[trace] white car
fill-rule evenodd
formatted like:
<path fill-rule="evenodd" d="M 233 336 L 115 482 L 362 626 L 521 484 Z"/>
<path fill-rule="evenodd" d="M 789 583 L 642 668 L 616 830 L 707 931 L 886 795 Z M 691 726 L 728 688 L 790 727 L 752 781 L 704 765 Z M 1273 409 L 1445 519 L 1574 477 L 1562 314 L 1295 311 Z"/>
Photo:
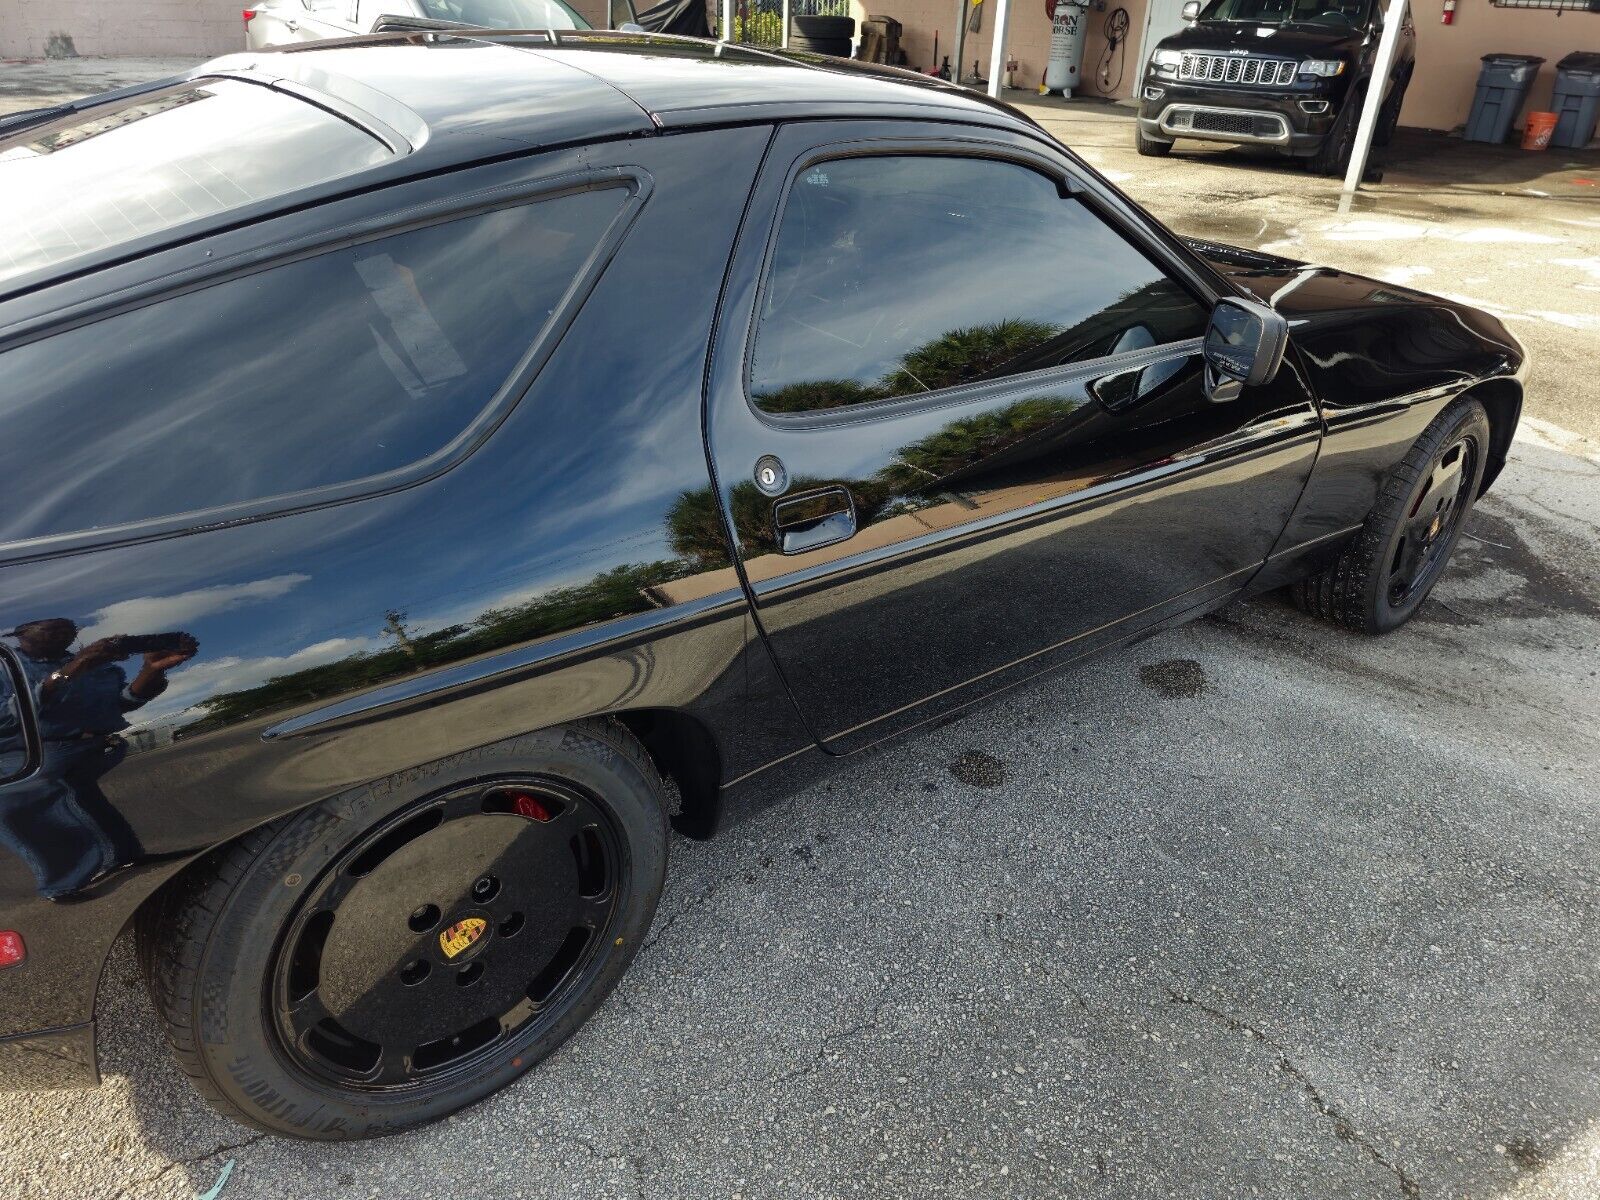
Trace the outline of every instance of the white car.
<path fill-rule="evenodd" d="M 560 0 L 264 0 L 243 9 L 247 48 L 253 50 L 300 41 L 351 36 L 373 32 L 381 18 L 409 18 L 496 29 L 589 29 L 590 24 Z"/>

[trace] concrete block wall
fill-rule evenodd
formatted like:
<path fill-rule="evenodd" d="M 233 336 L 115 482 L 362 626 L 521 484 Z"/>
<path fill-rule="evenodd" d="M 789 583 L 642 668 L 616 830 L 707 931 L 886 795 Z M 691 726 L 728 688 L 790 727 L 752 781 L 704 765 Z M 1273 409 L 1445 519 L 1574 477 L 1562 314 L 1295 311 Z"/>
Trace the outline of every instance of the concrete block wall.
<path fill-rule="evenodd" d="M 0 58 L 37 58 L 57 56 L 67 49 L 86 56 L 185 56 L 208 57 L 244 49 L 241 0 L 0 0 Z"/>

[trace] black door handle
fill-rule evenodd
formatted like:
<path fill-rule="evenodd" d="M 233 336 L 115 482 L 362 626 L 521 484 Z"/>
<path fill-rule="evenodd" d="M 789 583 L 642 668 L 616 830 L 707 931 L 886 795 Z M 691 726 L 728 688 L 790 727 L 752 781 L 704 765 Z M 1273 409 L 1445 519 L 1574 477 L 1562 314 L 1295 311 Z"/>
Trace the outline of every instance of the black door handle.
<path fill-rule="evenodd" d="M 784 498 L 773 504 L 773 524 L 781 550 L 786 555 L 797 554 L 848 539 L 856 532 L 856 514 L 851 493 L 845 487 L 831 486 Z"/>

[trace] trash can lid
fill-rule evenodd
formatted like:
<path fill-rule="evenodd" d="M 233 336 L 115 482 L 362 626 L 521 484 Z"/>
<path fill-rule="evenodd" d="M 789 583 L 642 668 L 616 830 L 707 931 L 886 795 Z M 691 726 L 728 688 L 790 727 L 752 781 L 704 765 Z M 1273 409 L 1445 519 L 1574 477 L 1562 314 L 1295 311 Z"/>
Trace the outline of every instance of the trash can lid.
<path fill-rule="evenodd" d="M 1557 63 L 1558 69 L 1582 71 L 1600 72 L 1600 52 L 1583 52 L 1579 51 L 1568 54 Z"/>
<path fill-rule="evenodd" d="M 1514 66 L 1527 64 L 1540 65 L 1547 61 L 1542 57 L 1499 52 L 1495 52 L 1482 56 L 1481 61 L 1485 63 L 1491 63 Z"/>

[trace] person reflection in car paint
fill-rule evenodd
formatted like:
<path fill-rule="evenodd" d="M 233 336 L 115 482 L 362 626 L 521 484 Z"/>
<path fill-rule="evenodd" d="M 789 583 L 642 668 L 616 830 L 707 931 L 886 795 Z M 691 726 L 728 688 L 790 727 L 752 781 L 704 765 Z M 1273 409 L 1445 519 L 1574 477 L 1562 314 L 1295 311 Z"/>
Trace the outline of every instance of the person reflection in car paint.
<path fill-rule="evenodd" d="M 99 779 L 124 759 L 127 744 L 117 735 L 129 725 L 125 715 L 161 695 L 168 685 L 166 673 L 194 656 L 199 644 L 185 634 L 178 649 L 145 653 L 139 670 L 131 681 L 118 661 L 129 656 L 118 637 L 99 639 L 69 657 L 79 627 L 66 618 L 48 618 L 19 625 L 13 633 L 36 710 L 41 744 L 41 767 L 33 776 L 0 790 L 0 840 L 20 856 L 34 873 L 41 896 L 60 899 L 139 859 L 144 852 L 133 830 L 108 801 L 99 787 Z"/>

